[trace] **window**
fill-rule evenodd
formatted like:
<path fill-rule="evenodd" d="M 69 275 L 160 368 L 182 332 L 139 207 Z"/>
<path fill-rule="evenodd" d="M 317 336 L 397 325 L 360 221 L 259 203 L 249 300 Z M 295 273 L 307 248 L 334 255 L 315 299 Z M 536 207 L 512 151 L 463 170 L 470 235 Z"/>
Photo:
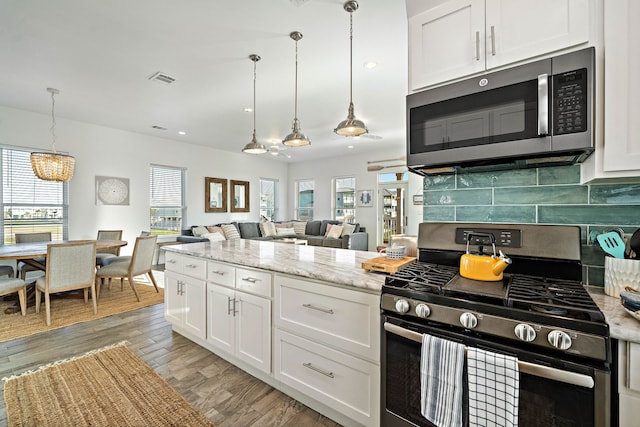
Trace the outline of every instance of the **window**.
<path fill-rule="evenodd" d="M 295 218 L 299 220 L 313 220 L 314 192 L 314 180 L 301 180 L 296 182 L 296 201 Z"/>
<path fill-rule="evenodd" d="M 278 181 L 273 179 L 260 178 L 260 215 L 272 221 L 276 221 L 278 217 Z"/>
<path fill-rule="evenodd" d="M 334 219 L 344 222 L 355 222 L 355 178 L 353 177 L 334 178 L 333 199 Z"/>
<path fill-rule="evenodd" d="M 11 147 L 1 147 L 0 154 L 2 158 L 0 173 L 2 178 L 2 201 L 3 211 L 2 226 L 4 239 L 2 244 L 10 244 L 15 243 L 15 232 L 51 232 L 52 240 L 61 240 L 68 239 L 68 183 L 41 180 L 34 175 L 30 161 L 30 151 Z"/>
<path fill-rule="evenodd" d="M 179 234 L 183 226 L 182 225 L 185 218 L 186 208 L 184 201 L 184 197 L 185 169 L 166 166 L 151 165 L 150 170 L 150 228 L 151 234 L 158 235 Z"/>

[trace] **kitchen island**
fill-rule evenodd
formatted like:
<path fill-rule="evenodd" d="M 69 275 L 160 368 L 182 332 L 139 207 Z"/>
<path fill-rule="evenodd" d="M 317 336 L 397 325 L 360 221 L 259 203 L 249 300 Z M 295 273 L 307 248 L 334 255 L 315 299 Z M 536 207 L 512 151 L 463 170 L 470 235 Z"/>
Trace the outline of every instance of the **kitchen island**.
<path fill-rule="evenodd" d="M 368 252 L 240 239 L 220 242 L 195 243 L 165 247 L 165 317 L 172 325 L 172 329 L 322 414 L 345 426 L 379 426 L 380 397 L 380 292 L 385 276 L 379 273 L 364 271 L 361 263 L 380 255 L 374 252 Z"/>

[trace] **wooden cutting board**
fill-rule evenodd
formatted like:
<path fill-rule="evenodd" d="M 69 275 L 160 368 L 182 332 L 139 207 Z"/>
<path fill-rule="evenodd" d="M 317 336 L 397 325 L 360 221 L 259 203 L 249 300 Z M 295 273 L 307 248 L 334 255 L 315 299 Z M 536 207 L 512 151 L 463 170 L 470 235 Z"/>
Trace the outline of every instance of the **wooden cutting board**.
<path fill-rule="evenodd" d="M 381 256 L 362 262 L 362 268 L 368 271 L 376 271 L 388 273 L 396 273 L 405 266 L 415 261 L 416 257 L 406 257 L 406 256 L 401 259 L 390 259 L 385 256 Z"/>

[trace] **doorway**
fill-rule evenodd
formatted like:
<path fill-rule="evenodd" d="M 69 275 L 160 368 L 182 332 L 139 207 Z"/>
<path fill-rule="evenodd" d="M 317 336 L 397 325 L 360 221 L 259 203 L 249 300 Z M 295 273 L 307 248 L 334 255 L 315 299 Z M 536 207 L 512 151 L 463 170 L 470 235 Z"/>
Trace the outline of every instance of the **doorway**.
<path fill-rule="evenodd" d="M 398 234 L 403 234 L 408 221 L 407 212 L 408 172 L 401 172 L 397 173 L 385 173 L 379 175 L 378 192 L 378 233 L 377 246 L 386 246 L 389 242 L 390 236 Z"/>

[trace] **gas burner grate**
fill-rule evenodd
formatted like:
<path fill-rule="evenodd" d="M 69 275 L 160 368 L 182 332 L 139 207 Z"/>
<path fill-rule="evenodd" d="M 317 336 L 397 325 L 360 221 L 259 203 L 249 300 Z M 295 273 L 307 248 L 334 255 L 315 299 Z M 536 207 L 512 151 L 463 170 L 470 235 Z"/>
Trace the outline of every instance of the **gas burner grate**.
<path fill-rule="evenodd" d="M 458 273 L 458 268 L 446 266 L 416 262 L 408 265 L 399 271 L 388 276 L 385 280 L 385 286 L 410 289 L 415 290 L 425 290 L 429 288 L 436 288 L 438 292 L 439 289 L 448 283 Z"/>
<path fill-rule="evenodd" d="M 548 279 L 522 275 L 518 276 L 513 276 L 508 296 L 509 301 L 526 303 L 542 307 L 539 311 L 550 310 L 560 310 L 564 309 L 575 310 L 599 311 L 599 309 L 590 296 L 587 291 L 580 282 L 554 279 Z"/>

